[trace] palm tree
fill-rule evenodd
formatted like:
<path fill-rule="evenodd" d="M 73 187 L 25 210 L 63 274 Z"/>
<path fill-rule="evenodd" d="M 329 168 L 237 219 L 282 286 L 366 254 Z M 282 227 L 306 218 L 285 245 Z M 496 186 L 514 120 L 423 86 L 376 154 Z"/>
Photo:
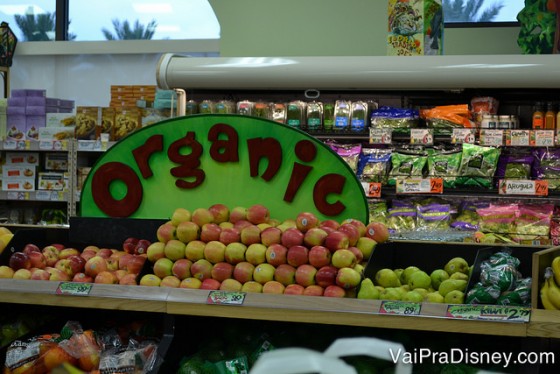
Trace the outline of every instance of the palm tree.
<path fill-rule="evenodd" d="M 23 41 L 51 41 L 55 39 L 55 34 L 56 26 L 55 28 L 56 12 L 47 12 L 35 15 L 32 7 L 29 7 L 24 15 L 14 15 L 15 21 L 23 35 Z M 73 34 L 68 34 L 68 40 L 74 40 L 77 36 Z"/>
<path fill-rule="evenodd" d="M 443 0 L 443 11 L 445 22 L 491 22 L 499 13 L 504 6 L 502 2 L 496 2 L 480 13 L 480 11 L 485 1 L 483 0 Z"/>
<path fill-rule="evenodd" d="M 113 18 L 112 22 L 115 32 L 115 36 L 108 30 L 103 27 L 102 31 L 104 35 L 107 40 L 129 40 L 142 39 L 147 40 L 152 39 L 154 34 L 156 30 L 157 24 L 155 20 L 150 21 L 147 26 L 142 25 L 137 19 L 132 29 L 130 23 L 126 20 L 121 24 L 119 20 Z"/>

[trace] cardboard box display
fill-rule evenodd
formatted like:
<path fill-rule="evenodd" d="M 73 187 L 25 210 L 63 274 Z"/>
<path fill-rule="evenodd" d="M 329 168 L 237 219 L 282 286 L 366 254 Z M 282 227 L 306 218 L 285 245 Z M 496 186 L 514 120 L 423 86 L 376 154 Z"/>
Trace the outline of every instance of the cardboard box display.
<path fill-rule="evenodd" d="M 2 170 L 2 176 L 4 180 L 11 179 L 16 179 L 35 178 L 36 172 L 36 165 L 22 166 L 3 165 Z"/>
<path fill-rule="evenodd" d="M 115 116 L 115 124 L 113 130 L 113 134 L 112 138 L 114 141 L 118 141 L 130 133 L 140 128 L 141 128 L 141 114 L 139 108 L 117 108 Z"/>
<path fill-rule="evenodd" d="M 35 190 L 35 178 L 28 178 L 26 179 L 4 179 L 2 182 L 2 191 L 31 191 Z"/>
<path fill-rule="evenodd" d="M 77 107 L 76 114 L 75 138 L 81 140 L 95 140 L 96 130 L 97 125 L 101 120 L 101 107 Z"/>
<path fill-rule="evenodd" d="M 10 107 L 25 107 L 27 104 L 27 98 L 26 96 L 16 97 L 12 96 L 7 99 L 7 106 Z"/>
<path fill-rule="evenodd" d="M 115 122 L 115 117 L 116 113 L 115 108 L 109 107 L 103 107 L 102 110 L 102 117 L 101 126 L 98 126 L 96 130 L 96 140 L 103 133 L 109 134 L 109 140 L 113 140 L 112 135 Z"/>
<path fill-rule="evenodd" d="M 11 96 L 14 97 L 29 97 L 27 96 L 35 97 L 39 96 L 40 97 L 46 97 L 46 90 L 44 89 L 12 89 L 11 92 Z"/>
<path fill-rule="evenodd" d="M 34 116 L 28 115 L 26 118 L 26 132 L 25 137 L 29 140 L 39 140 L 39 129 L 46 127 L 46 116 Z"/>
<path fill-rule="evenodd" d="M 387 55 L 392 56 L 443 55 L 443 19 L 442 0 L 421 0 L 410 2 L 407 0 L 388 0 L 388 22 Z"/>
<path fill-rule="evenodd" d="M 44 116 L 46 113 L 46 106 L 33 106 L 27 105 L 25 108 L 25 114 L 29 116 Z"/>
<path fill-rule="evenodd" d="M 8 106 L 6 109 L 6 113 L 9 115 L 26 115 L 26 107 L 24 106 Z"/>
<path fill-rule="evenodd" d="M 61 153 L 45 153 L 45 170 L 54 171 L 64 171 L 68 170 L 68 158 L 67 154 Z"/>
<path fill-rule="evenodd" d="M 6 160 L 5 165 L 12 165 L 27 166 L 32 165 L 39 166 L 39 152 L 6 152 Z"/>
<path fill-rule="evenodd" d="M 73 109 L 70 113 L 59 112 L 55 113 L 46 113 L 46 127 L 54 127 L 71 126 L 75 126 L 76 120 L 76 113 Z"/>
<path fill-rule="evenodd" d="M 10 140 L 24 140 L 26 139 L 25 135 L 26 131 L 26 122 L 27 118 L 23 115 L 7 115 L 7 131 L 6 138 Z"/>
<path fill-rule="evenodd" d="M 38 172 L 37 184 L 38 190 L 47 190 L 62 191 L 67 183 L 64 182 L 64 173 L 56 172 Z"/>
<path fill-rule="evenodd" d="M 46 140 L 50 141 L 61 140 L 73 139 L 75 130 L 73 126 L 68 126 L 64 127 L 45 127 L 39 129 L 38 140 Z"/>
<path fill-rule="evenodd" d="M 26 106 L 38 106 L 45 107 L 47 104 L 47 98 L 43 96 L 32 96 L 26 98 Z"/>
<path fill-rule="evenodd" d="M 77 181 L 76 186 L 77 184 L 77 190 L 81 191 L 81 190 L 86 179 L 88 175 L 91 170 L 91 167 L 79 167 L 78 170 L 77 177 Z"/>

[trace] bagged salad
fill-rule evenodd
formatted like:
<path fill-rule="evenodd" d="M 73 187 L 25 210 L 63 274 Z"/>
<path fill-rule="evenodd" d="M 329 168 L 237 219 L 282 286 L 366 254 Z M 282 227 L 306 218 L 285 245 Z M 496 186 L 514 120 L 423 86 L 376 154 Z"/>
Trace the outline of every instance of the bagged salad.
<path fill-rule="evenodd" d="M 333 140 L 329 140 L 325 143 L 341 157 L 344 159 L 354 173 L 357 173 L 358 167 L 358 162 L 360 154 L 362 150 L 362 146 L 360 143 L 344 144 L 339 143 Z"/>
<path fill-rule="evenodd" d="M 509 152 L 501 154 L 498 161 L 495 177 L 496 187 L 498 184 L 500 179 L 518 179 L 522 180 L 527 179 L 531 179 L 533 165 L 534 163 L 534 157 L 531 153 L 516 151 L 509 151 Z"/>
<path fill-rule="evenodd" d="M 485 232 L 505 234 L 512 234 L 516 232 L 516 220 L 519 212 L 517 204 L 501 205 L 490 205 L 489 207 L 476 209 L 480 219 L 480 231 Z"/>
<path fill-rule="evenodd" d="M 451 135 L 454 128 L 475 128 L 476 124 L 470 119 L 471 115 L 468 104 L 461 104 L 457 105 L 437 106 L 433 108 L 420 110 L 420 117 L 424 119 L 428 128 L 434 128 L 434 135 Z"/>
<path fill-rule="evenodd" d="M 428 157 L 427 161 L 428 169 L 428 177 L 441 177 L 445 188 L 451 188 L 455 187 L 457 178 L 461 164 L 462 150 L 460 147 L 454 147 L 450 149 L 434 148 L 428 150 Z"/>
<path fill-rule="evenodd" d="M 488 188 L 492 187 L 494 175 L 496 171 L 498 159 L 501 153 L 500 148 L 492 147 L 488 147 L 467 143 L 463 143 L 462 150 L 461 164 L 457 181 L 457 186 L 472 186 Z"/>
<path fill-rule="evenodd" d="M 533 179 L 548 180 L 548 190 L 556 190 L 560 188 L 560 148 L 538 148 L 532 151 L 535 158 L 533 170 Z"/>
<path fill-rule="evenodd" d="M 391 165 L 391 157 L 392 149 L 363 148 L 358 161 L 358 168 L 357 175 L 360 180 L 366 182 L 377 182 L 385 184 L 387 183 L 387 175 Z"/>
<path fill-rule="evenodd" d="M 391 156 L 391 163 L 392 167 L 389 176 L 388 185 L 396 185 L 396 178 L 419 177 L 423 177 L 423 171 L 428 159 L 427 153 L 422 150 L 404 149 L 399 149 L 401 150 L 394 151 Z"/>
<path fill-rule="evenodd" d="M 395 132 L 405 132 L 411 128 L 418 127 L 419 117 L 419 113 L 417 109 L 396 108 L 387 106 L 383 106 L 375 109 L 371 112 L 370 122 L 372 128 L 386 128 L 391 129 Z"/>

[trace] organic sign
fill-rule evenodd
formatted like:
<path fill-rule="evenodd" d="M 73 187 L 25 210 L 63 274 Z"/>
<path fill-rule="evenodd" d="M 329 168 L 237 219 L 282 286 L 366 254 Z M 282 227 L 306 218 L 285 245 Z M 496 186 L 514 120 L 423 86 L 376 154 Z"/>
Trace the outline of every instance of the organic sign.
<path fill-rule="evenodd" d="M 366 198 L 362 186 L 346 162 L 325 144 L 300 130 L 268 120 L 238 115 L 194 115 L 164 121 L 138 130 L 115 144 L 96 162 L 83 186 L 80 202 L 81 216 L 93 217 L 168 218 L 177 207 L 194 209 L 220 203 L 231 207 L 261 204 L 269 208 L 271 217 L 281 220 L 294 219 L 300 211 L 314 212 L 320 219 L 342 220 L 351 217 L 367 223 L 369 217 Z"/>

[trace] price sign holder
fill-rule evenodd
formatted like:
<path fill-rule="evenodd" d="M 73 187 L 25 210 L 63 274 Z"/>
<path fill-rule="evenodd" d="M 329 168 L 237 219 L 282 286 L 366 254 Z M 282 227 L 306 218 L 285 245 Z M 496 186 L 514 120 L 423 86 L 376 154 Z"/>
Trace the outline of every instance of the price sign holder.
<path fill-rule="evenodd" d="M 551 146 L 555 146 L 555 139 L 554 130 L 532 130 L 530 134 L 530 146 L 544 147 Z"/>
<path fill-rule="evenodd" d="M 498 188 L 499 194 L 504 195 L 514 195 L 537 196 L 548 196 L 548 181 L 544 180 L 520 180 L 504 179 L 499 181 Z"/>
<path fill-rule="evenodd" d="M 369 131 L 369 143 L 372 144 L 391 144 L 392 142 L 392 130 L 387 128 L 370 128 Z"/>
<path fill-rule="evenodd" d="M 84 296 L 88 296 L 91 291 L 93 284 L 92 283 L 70 282 L 60 282 L 54 294 L 61 295 Z"/>
<path fill-rule="evenodd" d="M 527 130 L 507 130 L 506 133 L 506 146 L 530 146 L 530 141 L 531 131 Z"/>
<path fill-rule="evenodd" d="M 378 182 L 362 182 L 362 185 L 364 189 L 365 193 L 368 198 L 380 198 L 381 196 L 382 188 L 382 184 Z"/>
<path fill-rule="evenodd" d="M 504 143 L 504 130 L 494 130 L 482 129 L 480 132 L 480 145 L 485 146 L 502 146 Z"/>
<path fill-rule="evenodd" d="M 207 304 L 220 305 L 243 305 L 246 294 L 245 292 L 232 292 L 216 290 L 213 290 L 209 292 L 207 299 Z"/>
<path fill-rule="evenodd" d="M 429 129 L 413 128 L 412 130 L 411 128 L 410 140 L 410 144 L 431 145 L 433 145 L 433 141 L 434 137 L 433 134 L 433 129 Z"/>
<path fill-rule="evenodd" d="M 527 307 L 515 306 L 487 305 L 475 305 L 453 304 L 448 306 L 446 313 L 446 318 L 461 319 L 469 319 L 495 321 L 510 322 L 529 322 L 531 315 L 531 308 Z"/>
<path fill-rule="evenodd" d="M 443 182 L 442 178 L 405 178 L 401 179 L 396 179 L 396 194 L 416 194 L 420 193 L 429 194 L 443 194 Z"/>
<path fill-rule="evenodd" d="M 454 144 L 458 144 L 467 143 L 474 144 L 475 142 L 475 133 L 474 129 L 462 128 L 453 128 L 451 139 L 451 143 Z"/>
<path fill-rule="evenodd" d="M 401 301 L 383 300 L 380 306 L 379 314 L 390 314 L 397 315 L 416 316 L 420 314 L 421 308 L 421 303 Z"/>

